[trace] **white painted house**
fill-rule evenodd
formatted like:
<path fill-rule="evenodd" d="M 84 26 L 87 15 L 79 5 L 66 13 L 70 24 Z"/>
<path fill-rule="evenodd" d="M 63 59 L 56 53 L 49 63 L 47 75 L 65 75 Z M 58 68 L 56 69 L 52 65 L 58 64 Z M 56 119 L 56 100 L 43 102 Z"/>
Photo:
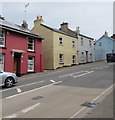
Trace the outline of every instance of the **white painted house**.
<path fill-rule="evenodd" d="M 85 35 L 81 34 L 78 26 L 75 31 L 72 30 L 68 28 L 68 23 L 62 23 L 61 26 L 60 30 L 61 30 L 70 34 L 76 35 L 76 36 L 78 39 L 78 51 L 76 51 L 76 54 L 78 54 L 79 64 L 87 63 L 90 62 L 94 62 L 94 39 Z"/>

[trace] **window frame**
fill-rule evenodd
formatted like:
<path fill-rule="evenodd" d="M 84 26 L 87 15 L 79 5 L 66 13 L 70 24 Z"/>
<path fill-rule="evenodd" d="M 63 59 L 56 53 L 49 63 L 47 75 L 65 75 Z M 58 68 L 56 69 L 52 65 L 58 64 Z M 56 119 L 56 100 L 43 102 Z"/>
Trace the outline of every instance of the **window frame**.
<path fill-rule="evenodd" d="M 76 47 L 75 42 L 76 44 L 75 40 L 72 40 L 72 48 L 75 48 Z"/>
<path fill-rule="evenodd" d="M 29 37 L 28 40 L 28 47 L 28 51 L 30 51 L 34 52 L 35 50 L 35 42 L 34 38 Z M 32 45 L 32 49 L 29 49 L 29 45 Z M 34 42 L 32 43 L 29 42 L 30 40 Z"/>
<path fill-rule="evenodd" d="M 0 45 L 0 47 L 5 47 L 5 44 L 6 32 L 4 29 L 0 29 L 0 39 L 4 40 L 3 41 L 3 43 L 4 44 Z M 2 41 L 1 40 L 1 42 L 2 42 Z"/>
<path fill-rule="evenodd" d="M 2 57 L 2 59 L 1 58 L 0 60 L 3 60 L 1 61 L 3 62 L 0 61 L 0 66 L 2 66 L 2 69 L 0 69 L 4 71 L 4 54 L 2 53 L 0 53 L 0 57 Z"/>
<path fill-rule="evenodd" d="M 63 38 L 61 37 L 59 37 L 59 45 L 62 46 L 63 46 Z"/>
<path fill-rule="evenodd" d="M 28 56 L 28 68 L 28 72 L 34 72 L 35 70 L 35 57 L 33 56 Z M 29 67 L 31 67 L 32 64 L 32 69 L 33 70 L 29 69 Z M 29 60 L 29 58 L 30 57 L 34 60 Z M 30 62 L 30 63 L 29 64 L 29 62 Z M 29 65 L 30 65 L 31 66 L 29 66 Z"/>
<path fill-rule="evenodd" d="M 76 64 L 76 56 L 74 54 L 72 57 L 72 64 Z"/>
<path fill-rule="evenodd" d="M 64 54 L 61 54 L 60 52 L 59 57 L 59 64 L 64 64 Z"/>
<path fill-rule="evenodd" d="M 84 40 L 82 36 L 81 39 L 81 45 L 84 46 Z"/>

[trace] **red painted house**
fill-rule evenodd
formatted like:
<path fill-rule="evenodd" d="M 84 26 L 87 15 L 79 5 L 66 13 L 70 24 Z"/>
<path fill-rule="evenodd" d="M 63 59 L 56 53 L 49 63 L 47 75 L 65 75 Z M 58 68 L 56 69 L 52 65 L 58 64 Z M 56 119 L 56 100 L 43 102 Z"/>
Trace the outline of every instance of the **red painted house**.
<path fill-rule="evenodd" d="M 44 57 L 42 51 L 42 41 L 43 39 L 39 36 L 35 34 L 32 33 L 28 28 L 28 26 L 26 22 L 24 20 L 22 25 L 23 26 L 21 26 L 14 24 L 11 23 L 7 21 L 2 17 L 0 17 L 0 69 L 1 69 L 7 72 L 13 72 L 19 75 L 25 74 L 31 72 L 43 72 L 44 68 Z"/>

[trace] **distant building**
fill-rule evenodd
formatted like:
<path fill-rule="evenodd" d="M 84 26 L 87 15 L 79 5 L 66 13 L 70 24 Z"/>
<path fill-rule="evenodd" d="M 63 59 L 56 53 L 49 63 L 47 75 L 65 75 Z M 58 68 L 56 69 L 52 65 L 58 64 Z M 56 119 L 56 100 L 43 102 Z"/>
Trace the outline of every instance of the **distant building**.
<path fill-rule="evenodd" d="M 42 38 L 38 35 L 32 33 L 28 28 L 28 25 L 24 20 L 22 26 L 17 25 L 9 22 L 4 19 L 5 18 L 0 17 L 0 69 L 1 69 L 7 72 L 13 72 L 19 75 L 25 74 L 31 72 L 43 72 L 44 68 L 44 66 L 43 59 L 44 59 L 42 51 Z"/>
<path fill-rule="evenodd" d="M 106 60 L 106 54 L 109 53 L 115 53 L 115 39 L 114 39 L 110 37 L 109 37 L 107 32 L 105 32 L 105 34 L 97 40 L 94 47 L 95 55 L 95 61 Z"/>
<path fill-rule="evenodd" d="M 77 27 L 75 31 L 72 30 L 68 28 L 68 23 L 62 23 L 61 26 L 60 30 L 70 34 L 75 35 L 78 37 L 78 52 L 77 50 L 78 54 L 78 60 L 79 64 L 84 63 L 93 62 L 94 60 L 94 39 L 85 35 L 81 34 L 80 31 L 79 27 Z"/>
<path fill-rule="evenodd" d="M 43 52 L 45 57 L 44 58 L 44 63 L 45 69 L 54 69 L 65 66 L 69 66 L 78 64 L 78 57 L 77 53 L 78 49 L 78 41 L 76 36 L 62 31 L 54 28 L 52 28 L 48 26 L 43 24 L 43 21 L 42 16 L 38 16 L 36 20 L 34 22 L 34 26 L 32 30 L 32 32 L 33 32 L 39 35 L 44 38 L 43 45 Z"/>

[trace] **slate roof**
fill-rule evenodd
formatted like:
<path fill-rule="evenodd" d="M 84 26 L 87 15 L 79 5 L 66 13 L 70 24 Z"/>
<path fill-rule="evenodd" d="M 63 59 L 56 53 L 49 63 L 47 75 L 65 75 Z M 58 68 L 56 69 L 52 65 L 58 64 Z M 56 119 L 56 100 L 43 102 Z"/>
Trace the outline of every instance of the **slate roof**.
<path fill-rule="evenodd" d="M 77 36 L 70 34 L 66 32 L 64 32 L 60 30 L 53 28 L 43 24 L 40 24 L 43 26 L 55 32 L 56 32 L 67 35 L 72 37 L 77 38 Z"/>
<path fill-rule="evenodd" d="M 42 39 L 44 39 L 39 36 L 33 33 L 28 29 L 26 29 L 21 26 L 15 24 L 7 21 L 3 19 L 0 19 L 0 27 L 6 29 L 6 30 L 10 30 L 16 32 L 26 35 L 27 35 L 37 38 Z"/>
<path fill-rule="evenodd" d="M 115 40 L 115 39 L 112 38 L 106 35 L 102 35 L 96 42 L 96 43 L 102 39 L 104 37 L 105 37 L 111 40 Z"/>

